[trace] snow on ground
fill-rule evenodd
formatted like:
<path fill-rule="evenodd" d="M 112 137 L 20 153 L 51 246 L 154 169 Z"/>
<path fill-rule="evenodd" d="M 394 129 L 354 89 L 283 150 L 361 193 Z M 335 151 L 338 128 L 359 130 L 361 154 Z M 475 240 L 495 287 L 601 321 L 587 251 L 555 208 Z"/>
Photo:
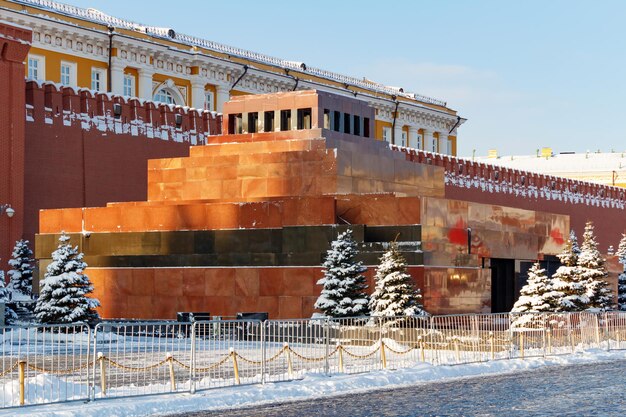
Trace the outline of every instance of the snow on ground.
<path fill-rule="evenodd" d="M 88 403 L 76 402 L 10 409 L 0 411 L 0 416 L 21 416 L 42 417 L 46 416 L 65 417 L 79 416 L 84 417 L 163 415 L 205 410 L 214 410 L 280 402 L 304 400 L 354 393 L 362 393 L 370 390 L 395 388 L 437 381 L 446 381 L 458 378 L 482 376 L 523 371 L 542 367 L 589 363 L 613 360 L 626 360 L 626 351 L 607 351 L 595 349 L 566 356 L 505 360 L 453 366 L 437 366 L 421 363 L 411 368 L 396 370 L 378 371 L 354 375 L 341 375 L 329 377 L 318 375 L 308 375 L 303 380 L 297 381 L 225 388 L 199 392 L 195 394 L 175 394 L 103 400 Z"/>

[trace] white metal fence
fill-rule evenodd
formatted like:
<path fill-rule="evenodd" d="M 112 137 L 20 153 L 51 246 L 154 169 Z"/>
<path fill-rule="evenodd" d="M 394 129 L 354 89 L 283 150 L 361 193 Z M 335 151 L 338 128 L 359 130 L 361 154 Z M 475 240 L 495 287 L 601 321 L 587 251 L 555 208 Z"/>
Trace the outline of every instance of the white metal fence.
<path fill-rule="evenodd" d="M 0 327 L 2 357 L 0 363 L 0 408 L 76 400 L 97 400 L 108 398 L 195 391 L 244 384 L 286 381 L 301 378 L 308 373 L 330 375 L 409 367 L 421 362 L 437 365 L 451 365 L 505 359 L 568 354 L 588 348 L 626 349 L 626 312 L 457 315 L 422 317 L 268 320 L 218 320 L 189 323 L 159 321 L 139 322 L 103 322 L 91 329 L 84 324 L 55 326 Z"/>

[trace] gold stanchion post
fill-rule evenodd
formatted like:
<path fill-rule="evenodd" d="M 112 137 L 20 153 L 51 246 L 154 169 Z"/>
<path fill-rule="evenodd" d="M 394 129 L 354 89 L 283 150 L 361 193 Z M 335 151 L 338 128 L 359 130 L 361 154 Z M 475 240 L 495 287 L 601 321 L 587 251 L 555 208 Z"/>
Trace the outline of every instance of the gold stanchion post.
<path fill-rule="evenodd" d="M 98 360 L 100 364 L 100 370 L 101 388 L 101 392 L 104 397 L 106 394 L 106 389 L 107 385 L 106 380 L 106 375 L 105 358 L 102 352 L 98 352 Z"/>
<path fill-rule="evenodd" d="M 425 352 L 424 343 L 422 338 L 421 335 L 418 339 L 419 346 L 420 352 L 420 358 L 421 362 L 425 362 Z"/>
<path fill-rule="evenodd" d="M 548 354 L 552 354 L 552 333 L 551 328 L 548 328 L 547 331 L 547 336 L 548 350 Z"/>
<path fill-rule="evenodd" d="M 289 346 L 287 342 L 285 342 L 284 347 L 285 353 L 286 351 L 288 370 L 288 374 L 291 379 L 293 376 L 293 369 L 291 353 Z"/>
<path fill-rule="evenodd" d="M 493 331 L 490 331 L 489 333 L 490 351 L 491 356 L 491 360 L 495 360 L 495 339 Z"/>
<path fill-rule="evenodd" d="M 519 334 L 520 352 L 521 358 L 524 359 L 525 355 L 524 338 L 524 334 L 521 330 Z"/>
<path fill-rule="evenodd" d="M 26 361 L 21 359 L 18 363 L 19 386 L 19 404 L 20 406 L 25 404 L 25 375 Z"/>
<path fill-rule="evenodd" d="M 237 360 L 237 356 L 233 348 L 231 348 L 230 351 L 230 355 L 232 359 L 233 364 L 234 376 L 236 384 L 239 385 L 240 383 L 240 378 L 238 364 Z"/>
<path fill-rule="evenodd" d="M 176 391 L 176 385 L 174 369 L 174 364 L 172 355 L 169 351 L 166 355 L 167 360 L 169 368 L 170 378 L 171 387 L 171 391 L 174 392 Z"/>
<path fill-rule="evenodd" d="M 343 350 L 343 347 L 340 345 L 339 344 L 337 348 L 338 354 L 339 368 L 339 372 L 342 373 L 344 372 Z"/>
<path fill-rule="evenodd" d="M 380 344 L 381 354 L 381 360 L 383 369 L 386 369 L 387 367 L 386 354 L 385 349 L 385 345 L 384 341 L 381 340 L 381 346 Z"/>

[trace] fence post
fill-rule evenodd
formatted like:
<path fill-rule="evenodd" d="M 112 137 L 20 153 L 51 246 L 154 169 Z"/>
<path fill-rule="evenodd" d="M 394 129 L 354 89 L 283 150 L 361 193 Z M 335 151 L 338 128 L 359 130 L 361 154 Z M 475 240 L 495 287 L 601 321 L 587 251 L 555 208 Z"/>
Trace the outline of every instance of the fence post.
<path fill-rule="evenodd" d="M 19 405 L 21 406 L 25 404 L 25 373 L 26 361 L 22 359 L 18 361 L 19 390 Z"/>
<path fill-rule="evenodd" d="M 594 314 L 595 320 L 595 335 L 597 348 L 600 348 L 600 330 L 599 313 L 595 313 L 597 314 Z"/>
<path fill-rule="evenodd" d="M 174 368 L 173 357 L 171 353 L 167 351 L 166 355 L 166 359 L 168 363 L 170 378 L 171 391 L 174 392 L 176 391 L 176 386 Z"/>
<path fill-rule="evenodd" d="M 524 333 L 525 332 L 521 331 L 519 333 L 520 355 L 523 360 L 525 356 L 524 343 Z"/>
<path fill-rule="evenodd" d="M 329 359 L 330 353 L 330 338 L 329 319 L 325 318 L 324 321 L 325 344 L 325 372 L 326 376 L 330 376 L 330 366 L 329 362 L 330 358 Z"/>
<path fill-rule="evenodd" d="M 567 315 L 568 321 L 567 319 L 568 325 L 568 335 L 570 343 L 572 354 L 575 350 L 574 339 L 572 329 L 571 317 L 571 313 L 567 313 Z"/>
<path fill-rule="evenodd" d="M 425 362 L 425 351 L 423 337 L 419 335 L 418 340 L 420 352 L 420 358 L 421 362 Z"/>
<path fill-rule="evenodd" d="M 102 352 L 98 352 L 97 356 L 100 364 L 101 388 L 102 395 L 105 396 L 106 394 L 106 375 L 105 358 Z"/>
<path fill-rule="evenodd" d="M 284 349 L 286 353 L 287 358 L 288 372 L 289 377 L 292 378 L 293 376 L 293 367 L 292 362 L 291 351 L 287 342 L 285 342 L 284 345 Z"/>
<path fill-rule="evenodd" d="M 191 338 L 191 354 L 189 375 L 190 387 L 190 393 L 193 394 L 196 392 L 195 381 L 196 344 L 197 322 L 194 321 L 191 326 L 192 333 Z M 204 325 L 206 329 L 206 324 L 204 324 Z"/>
<path fill-rule="evenodd" d="M 491 356 L 491 360 L 495 360 L 495 346 L 494 335 L 493 331 L 491 331 L 489 332 L 490 350 Z"/>
<path fill-rule="evenodd" d="M 267 350 L 266 335 L 267 319 L 261 323 L 261 345 L 262 349 L 261 368 L 261 384 L 265 384 L 267 364 L 266 363 L 267 359 L 266 348 Z M 289 374 L 291 377 L 291 368 Z"/>
<path fill-rule="evenodd" d="M 230 357 L 231 355 L 233 365 L 234 377 L 236 384 L 239 385 L 240 383 L 240 378 L 236 352 L 235 352 L 234 348 L 230 348 Z"/>

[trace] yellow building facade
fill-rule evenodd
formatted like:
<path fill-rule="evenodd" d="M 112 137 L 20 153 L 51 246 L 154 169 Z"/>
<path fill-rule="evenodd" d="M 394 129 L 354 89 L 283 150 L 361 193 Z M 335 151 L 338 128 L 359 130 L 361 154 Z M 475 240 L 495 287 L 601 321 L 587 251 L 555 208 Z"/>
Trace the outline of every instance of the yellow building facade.
<path fill-rule="evenodd" d="M 232 96 L 309 89 L 316 89 L 354 97 L 368 102 L 376 111 L 375 138 L 396 144 L 440 153 L 456 155 L 458 128 L 466 121 L 443 101 L 380 84 L 364 79 L 359 79 L 312 67 L 304 63 L 284 60 L 179 33 L 175 29 L 146 26 L 110 16 L 94 9 L 86 9 L 49 1 L 37 0 L 0 0 L 0 20 L 30 28 L 33 32 L 33 44 L 26 63 L 26 78 L 42 81 L 50 81 L 77 88 L 82 88 L 212 111 L 222 112 L 223 105 Z"/>

